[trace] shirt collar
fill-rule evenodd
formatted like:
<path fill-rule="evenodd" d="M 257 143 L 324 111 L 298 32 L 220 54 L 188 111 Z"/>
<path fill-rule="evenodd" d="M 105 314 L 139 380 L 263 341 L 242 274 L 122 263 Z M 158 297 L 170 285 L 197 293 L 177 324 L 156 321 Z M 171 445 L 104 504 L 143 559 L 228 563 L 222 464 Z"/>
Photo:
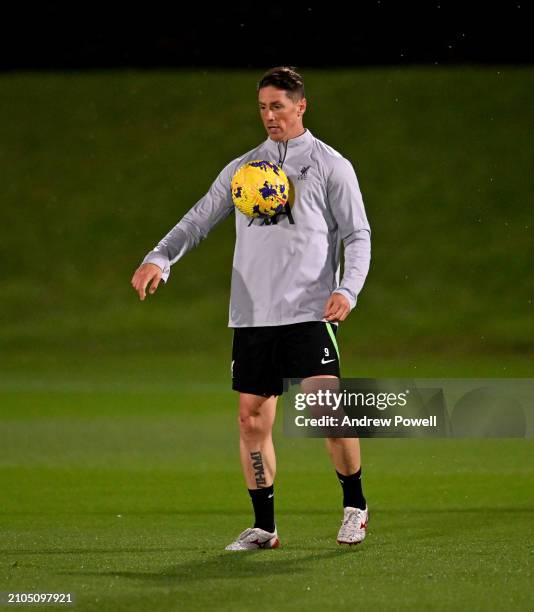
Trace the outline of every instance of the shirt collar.
<path fill-rule="evenodd" d="M 287 154 L 293 154 L 302 152 L 309 147 L 310 147 L 313 141 L 313 136 L 309 130 L 305 129 L 304 133 L 297 137 L 289 139 L 287 142 Z M 280 157 L 280 153 L 283 158 L 286 147 L 286 143 L 272 140 L 269 136 L 266 141 L 266 144 L 269 150 Z"/>

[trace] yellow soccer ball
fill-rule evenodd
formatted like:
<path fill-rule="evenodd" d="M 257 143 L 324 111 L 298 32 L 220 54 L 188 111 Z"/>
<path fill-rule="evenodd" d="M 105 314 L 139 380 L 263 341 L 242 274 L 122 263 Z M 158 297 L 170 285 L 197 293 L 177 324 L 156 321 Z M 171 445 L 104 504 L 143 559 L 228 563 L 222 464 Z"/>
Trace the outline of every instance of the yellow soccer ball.
<path fill-rule="evenodd" d="M 271 217 L 283 211 L 289 197 L 289 181 L 282 168 L 273 162 L 261 160 L 254 160 L 246 163 L 237 170 L 233 177 L 231 185 L 233 202 L 239 211 L 252 218 L 261 217 Z"/>

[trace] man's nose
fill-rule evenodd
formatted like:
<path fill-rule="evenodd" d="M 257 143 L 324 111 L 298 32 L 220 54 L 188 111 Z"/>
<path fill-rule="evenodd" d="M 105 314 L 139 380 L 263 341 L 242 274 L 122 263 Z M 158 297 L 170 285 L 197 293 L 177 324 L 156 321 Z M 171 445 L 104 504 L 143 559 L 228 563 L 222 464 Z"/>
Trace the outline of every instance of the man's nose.
<path fill-rule="evenodd" d="M 269 121 L 273 119 L 274 119 L 274 114 L 272 110 L 268 110 L 266 116 L 267 120 Z"/>

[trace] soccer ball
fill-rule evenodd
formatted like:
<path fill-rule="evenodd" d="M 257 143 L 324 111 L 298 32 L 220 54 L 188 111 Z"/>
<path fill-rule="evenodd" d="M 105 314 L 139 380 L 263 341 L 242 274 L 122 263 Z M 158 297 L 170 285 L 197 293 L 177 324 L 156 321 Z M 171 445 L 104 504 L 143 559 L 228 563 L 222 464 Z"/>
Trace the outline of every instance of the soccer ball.
<path fill-rule="evenodd" d="M 239 168 L 234 175 L 231 184 L 232 198 L 235 205 L 243 214 L 253 218 L 260 217 L 271 217 L 283 211 L 289 197 L 289 181 L 282 168 L 273 162 L 261 160 L 256 160 L 248 162 Z"/>

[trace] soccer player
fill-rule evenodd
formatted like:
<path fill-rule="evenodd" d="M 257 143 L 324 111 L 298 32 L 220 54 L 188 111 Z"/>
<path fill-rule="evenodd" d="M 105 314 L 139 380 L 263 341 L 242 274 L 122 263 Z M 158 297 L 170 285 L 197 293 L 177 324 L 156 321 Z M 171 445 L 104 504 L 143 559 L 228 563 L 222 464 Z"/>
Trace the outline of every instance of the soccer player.
<path fill-rule="evenodd" d="M 161 279 L 167 281 L 172 265 L 205 238 L 212 228 L 235 212 L 236 235 L 228 326 L 234 329 L 232 353 L 232 386 L 239 394 L 240 460 L 255 515 L 254 525 L 242 532 L 226 550 L 243 550 L 277 548 L 279 543 L 274 514 L 274 484 L 276 465 L 272 436 L 277 399 L 283 392 L 283 378 L 300 378 L 305 383 L 316 377 L 340 378 L 339 352 L 336 337 L 338 324 L 346 319 L 355 304 L 368 272 L 370 259 L 370 232 L 356 175 L 350 162 L 331 147 L 314 137 L 302 124 L 307 104 L 302 77 L 289 67 L 278 67 L 267 71 L 258 84 L 259 113 L 268 136 L 259 146 L 229 163 L 220 173 L 207 192 L 145 258 L 133 275 L 132 284 L 141 300 L 156 291 Z M 271 220 L 249 218 L 234 208 L 231 192 L 231 177 L 241 165 L 252 160 L 266 160 L 278 163 L 289 178 L 293 195 L 292 207 Z M 365 538 L 368 515 L 367 504 L 362 490 L 359 440 L 354 438 L 326 438 L 326 445 L 342 487 L 344 514 L 337 538 L 339 544 L 358 544 Z M 344 247 L 344 275 L 339 281 L 341 243 Z"/>

